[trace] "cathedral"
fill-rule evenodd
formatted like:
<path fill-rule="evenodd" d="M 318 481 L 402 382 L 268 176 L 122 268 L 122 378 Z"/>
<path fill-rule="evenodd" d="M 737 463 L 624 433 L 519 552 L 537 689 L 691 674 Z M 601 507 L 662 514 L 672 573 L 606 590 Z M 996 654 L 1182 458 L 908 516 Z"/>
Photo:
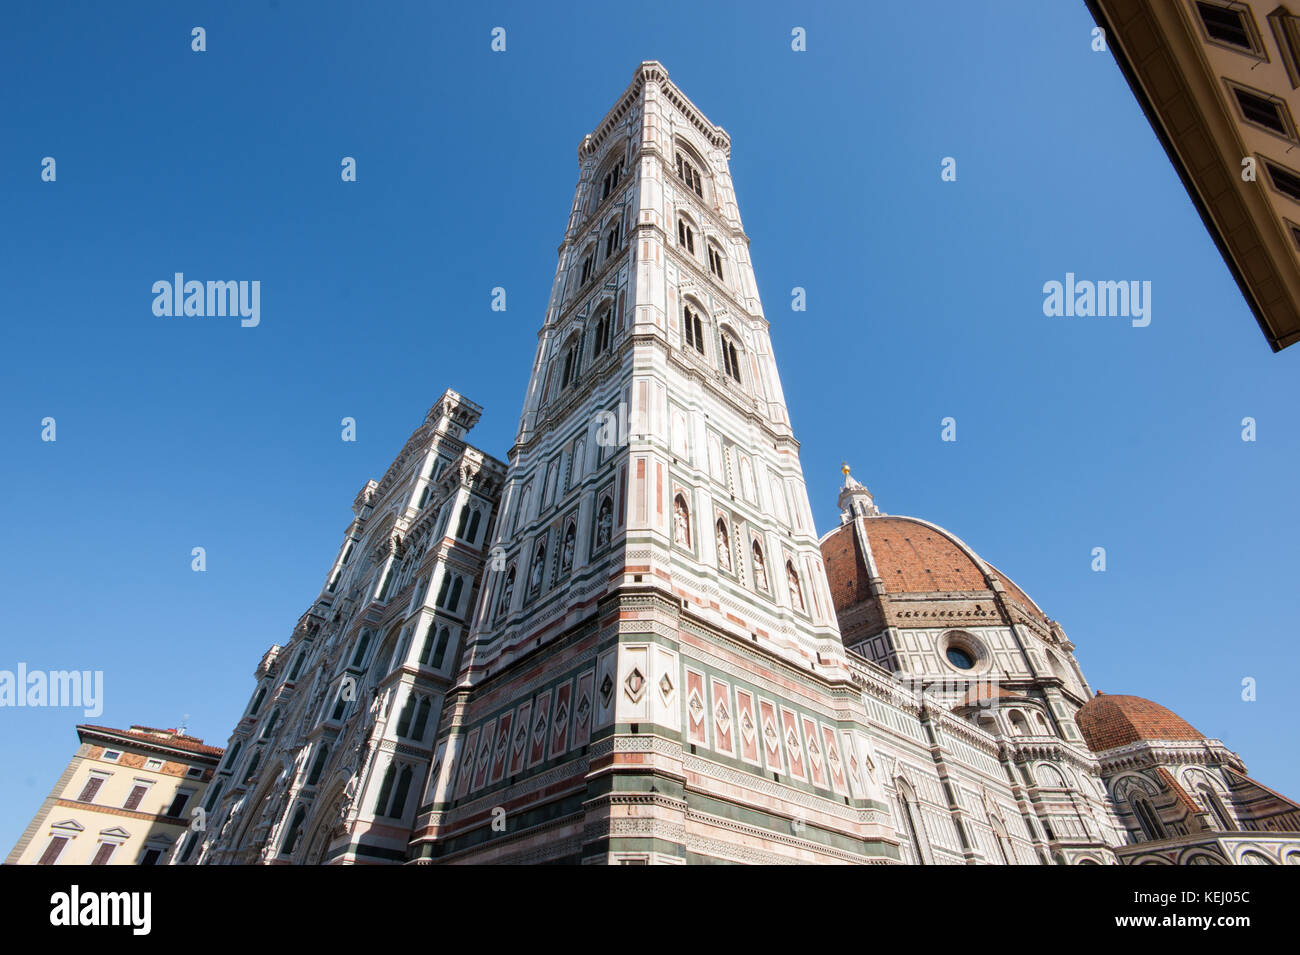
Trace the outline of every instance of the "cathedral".
<path fill-rule="evenodd" d="M 1091 690 L 1064 630 L 1008 577 L 953 534 L 922 519 L 887 515 L 845 466 L 838 527 L 818 535 L 731 179 L 729 137 L 691 102 L 658 62 L 646 62 L 578 150 L 579 177 L 514 443 L 502 461 L 468 443 L 482 409 L 450 389 L 438 399 L 381 479 L 364 485 L 321 589 L 286 640 L 260 658 L 251 697 L 204 798 L 205 822 L 174 847 L 174 864 L 446 863 L 1300 864 L 1300 806 L 1250 778 L 1238 755 L 1153 701 Z"/>

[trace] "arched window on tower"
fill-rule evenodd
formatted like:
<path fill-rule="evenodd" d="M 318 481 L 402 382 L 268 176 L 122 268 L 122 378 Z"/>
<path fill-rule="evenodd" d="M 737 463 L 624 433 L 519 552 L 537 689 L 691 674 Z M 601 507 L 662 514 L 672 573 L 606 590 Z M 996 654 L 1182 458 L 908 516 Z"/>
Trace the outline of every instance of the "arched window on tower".
<path fill-rule="evenodd" d="M 703 179 L 700 169 L 700 164 L 694 156 L 679 147 L 675 154 L 675 167 L 678 178 L 699 197 L 703 197 L 702 183 Z"/>
<path fill-rule="evenodd" d="M 610 258 L 621 248 L 622 230 L 622 221 L 618 218 L 606 236 L 605 249 L 604 256 L 607 261 Z"/>
<path fill-rule="evenodd" d="M 678 221 L 678 231 L 679 247 L 686 250 L 693 257 L 695 249 L 695 233 L 694 226 L 686 216 L 679 216 Z"/>
<path fill-rule="evenodd" d="M 595 258 L 595 248 L 589 248 L 583 255 L 580 272 L 579 287 L 585 285 L 591 278 L 594 270 Z"/>
<path fill-rule="evenodd" d="M 721 346 L 724 372 L 738 383 L 742 382 L 741 368 L 738 350 L 734 339 L 729 335 L 722 335 Z"/>
<path fill-rule="evenodd" d="M 607 170 L 601 180 L 600 203 L 610 196 L 622 178 L 623 168 L 623 160 L 619 157 Z"/>
<path fill-rule="evenodd" d="M 440 669 L 443 665 L 450 638 L 450 632 L 448 627 L 445 626 L 440 629 L 437 642 L 434 649 L 430 665 L 434 669 Z"/>
<path fill-rule="evenodd" d="M 596 322 L 593 349 L 593 357 L 597 357 L 604 353 L 609 347 L 612 321 L 612 311 L 607 307 Z"/>
<path fill-rule="evenodd" d="M 709 269 L 710 273 L 720 280 L 725 280 L 724 276 L 723 263 L 724 259 L 721 250 L 714 244 L 710 242 L 707 246 L 708 260 Z"/>
<path fill-rule="evenodd" d="M 390 800 L 391 794 L 397 771 L 396 764 L 390 763 L 384 774 L 374 807 L 374 815 L 384 815 Z"/>
<path fill-rule="evenodd" d="M 476 540 L 481 518 L 481 510 L 476 508 L 472 512 L 468 530 L 465 539 L 467 542 L 472 543 Z"/>
<path fill-rule="evenodd" d="M 689 304 L 685 304 L 683 310 L 683 340 L 686 346 L 694 349 L 701 355 L 705 354 L 703 324 L 699 312 Z"/>
<path fill-rule="evenodd" d="M 431 710 L 431 699 L 426 696 L 421 698 L 410 734 L 411 738 L 417 741 L 423 741 Z"/>

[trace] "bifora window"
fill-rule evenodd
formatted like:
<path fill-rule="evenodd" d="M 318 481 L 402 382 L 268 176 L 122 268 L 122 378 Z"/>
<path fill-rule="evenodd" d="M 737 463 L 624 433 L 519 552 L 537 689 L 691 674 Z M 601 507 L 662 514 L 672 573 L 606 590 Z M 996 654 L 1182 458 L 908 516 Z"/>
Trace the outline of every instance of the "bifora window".
<path fill-rule="evenodd" d="M 722 260 L 722 255 L 714 246 L 709 245 L 707 249 L 708 253 L 709 271 L 719 279 L 724 279 Z"/>
<path fill-rule="evenodd" d="M 734 343 L 728 338 L 724 338 L 722 342 L 722 352 L 724 371 L 737 382 L 741 382 L 741 373 L 738 352 Z"/>
<path fill-rule="evenodd" d="M 679 246 L 686 249 L 690 254 L 694 255 L 694 231 L 692 227 L 684 217 L 679 217 L 678 224 L 678 230 Z"/>
<path fill-rule="evenodd" d="M 621 179 L 623 166 L 623 160 L 618 160 L 605 175 L 602 182 L 601 199 L 602 203 L 611 194 Z"/>
<path fill-rule="evenodd" d="M 702 199 L 702 177 L 698 169 L 692 161 L 681 153 L 676 152 L 676 171 L 679 178 Z"/>
<path fill-rule="evenodd" d="M 593 356 L 599 356 L 607 349 L 609 345 L 612 314 L 607 309 L 597 323 L 593 351 Z"/>
<path fill-rule="evenodd" d="M 686 345 L 693 348 L 700 354 L 704 354 L 704 343 L 702 322 L 698 312 L 688 304 L 684 307 L 683 322 L 683 334 Z"/>

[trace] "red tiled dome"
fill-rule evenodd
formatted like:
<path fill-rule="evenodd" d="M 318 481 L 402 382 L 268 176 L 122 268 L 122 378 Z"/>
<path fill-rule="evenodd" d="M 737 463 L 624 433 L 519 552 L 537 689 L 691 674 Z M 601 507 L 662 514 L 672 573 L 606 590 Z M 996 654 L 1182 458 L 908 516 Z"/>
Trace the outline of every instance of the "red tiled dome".
<path fill-rule="evenodd" d="M 1140 697 L 1128 695 L 1108 695 L 1099 693 L 1082 706 L 1076 715 L 1076 722 L 1091 751 L 1099 752 L 1143 740 L 1200 740 L 1206 737 L 1175 713 L 1157 703 Z"/>
<path fill-rule="evenodd" d="M 991 588 L 984 571 L 963 545 L 945 531 L 913 518 L 880 515 L 861 519 L 886 594 L 987 591 Z M 868 598 L 867 572 L 851 521 L 825 536 L 821 548 L 836 610 L 841 611 Z M 989 571 L 1002 581 L 1007 596 L 1021 604 L 1028 613 L 1045 622 L 1047 618 L 1027 596 L 1004 574 L 989 566 Z"/>

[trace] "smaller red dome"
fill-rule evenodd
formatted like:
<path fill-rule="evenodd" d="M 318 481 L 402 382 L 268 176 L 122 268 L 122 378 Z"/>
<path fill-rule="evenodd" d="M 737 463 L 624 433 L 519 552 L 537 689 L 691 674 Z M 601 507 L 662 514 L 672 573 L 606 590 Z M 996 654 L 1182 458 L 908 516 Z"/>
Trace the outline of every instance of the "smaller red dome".
<path fill-rule="evenodd" d="M 1083 705 L 1076 714 L 1076 722 L 1087 744 L 1092 751 L 1099 752 L 1143 740 L 1203 740 L 1205 736 L 1176 714 L 1159 704 L 1141 697 L 1128 695 L 1108 695 L 1100 693 Z"/>

